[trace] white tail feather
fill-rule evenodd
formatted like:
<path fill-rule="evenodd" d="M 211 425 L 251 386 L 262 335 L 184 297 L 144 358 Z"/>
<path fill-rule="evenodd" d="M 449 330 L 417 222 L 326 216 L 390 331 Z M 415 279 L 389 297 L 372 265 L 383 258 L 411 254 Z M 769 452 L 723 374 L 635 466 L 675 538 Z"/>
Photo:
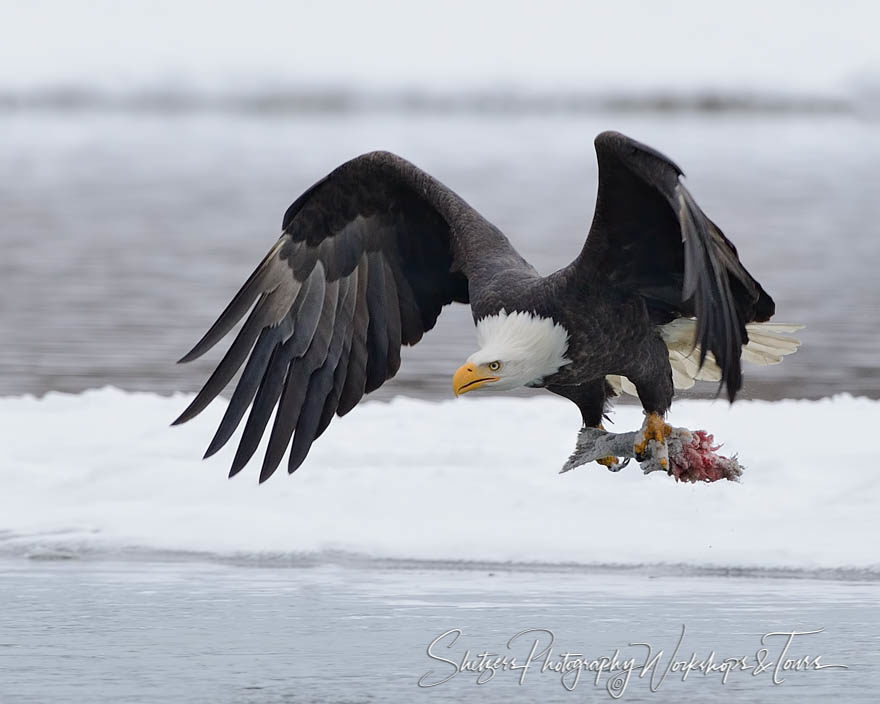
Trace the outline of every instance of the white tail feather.
<path fill-rule="evenodd" d="M 703 366 L 699 367 L 700 347 L 695 345 L 696 320 L 692 318 L 680 318 L 660 327 L 661 334 L 669 350 L 669 358 L 672 369 L 674 388 L 679 389 L 688 389 L 694 386 L 695 381 L 721 381 L 721 372 L 711 352 L 707 354 Z M 742 360 L 757 365 L 768 365 L 780 363 L 783 356 L 796 352 L 801 341 L 788 335 L 802 328 L 802 325 L 764 322 L 746 324 L 749 341 L 742 349 Z M 636 386 L 625 377 L 610 374 L 606 379 L 618 395 L 622 392 L 637 396 Z"/>

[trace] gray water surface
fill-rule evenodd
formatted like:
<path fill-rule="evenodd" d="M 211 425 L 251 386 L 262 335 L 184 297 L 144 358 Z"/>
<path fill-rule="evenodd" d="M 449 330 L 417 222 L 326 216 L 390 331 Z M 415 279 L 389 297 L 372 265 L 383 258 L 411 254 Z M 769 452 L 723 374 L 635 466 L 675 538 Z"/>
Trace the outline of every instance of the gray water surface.
<path fill-rule="evenodd" d="M 876 702 L 880 645 L 880 595 L 875 581 L 712 577 L 573 569 L 541 571 L 375 566 L 262 567 L 186 562 L 43 561 L 8 559 L 0 561 L 0 702 L 173 702 L 181 704 L 398 701 L 403 702 L 611 701 L 605 674 L 597 686 L 587 671 L 576 684 L 535 663 L 520 684 L 518 671 L 499 671 L 488 683 L 476 685 L 477 673 L 454 671 L 469 650 L 472 663 L 483 651 L 526 659 L 536 637 L 540 647 L 550 645 L 548 631 L 555 637 L 550 661 L 568 651 L 594 660 L 620 649 L 622 656 L 644 661 L 648 650 L 629 643 L 648 642 L 654 655 L 663 650 L 652 693 L 649 676 L 633 675 L 623 691 L 623 701 L 778 702 Z M 773 668 L 761 673 L 732 672 L 724 684 L 719 673 L 660 676 L 671 662 L 691 658 L 755 658 L 764 633 L 818 630 L 824 632 L 796 637 L 788 652 L 789 659 L 820 656 L 822 663 L 848 667 L 781 673 L 773 684 Z M 462 631 L 456 643 L 441 639 L 428 656 L 428 644 L 454 628 Z M 767 644 L 771 663 L 781 653 L 784 639 L 772 636 Z M 510 637 L 529 628 L 543 631 L 524 635 L 508 649 Z M 672 657 L 684 625 L 685 633 L 676 657 Z M 418 686 L 443 680 L 449 681 L 427 689 Z"/>
<path fill-rule="evenodd" d="M 198 389 L 222 354 L 221 347 L 191 366 L 173 364 L 201 336 L 276 239 L 284 210 L 302 191 L 341 162 L 371 149 L 388 149 L 405 156 L 447 183 L 501 228 L 540 271 L 548 273 L 569 262 L 581 248 L 592 215 L 596 186 L 596 163 L 591 139 L 603 129 L 619 129 L 666 152 L 684 168 L 694 197 L 737 245 L 744 263 L 777 300 L 778 321 L 806 323 L 801 351 L 778 367 L 746 372 L 746 397 L 820 397 L 843 391 L 880 397 L 879 197 L 880 124 L 848 114 L 583 113 L 507 116 L 500 114 L 287 113 L 56 111 L 24 110 L 0 113 L 0 274 L 5 290 L 0 300 L 0 395 L 80 390 L 105 385 L 162 392 Z M 475 340 L 468 308 L 449 308 L 434 331 L 406 355 L 399 377 L 377 393 L 381 398 L 401 392 L 436 398 L 450 396 L 450 375 L 474 349 Z"/>

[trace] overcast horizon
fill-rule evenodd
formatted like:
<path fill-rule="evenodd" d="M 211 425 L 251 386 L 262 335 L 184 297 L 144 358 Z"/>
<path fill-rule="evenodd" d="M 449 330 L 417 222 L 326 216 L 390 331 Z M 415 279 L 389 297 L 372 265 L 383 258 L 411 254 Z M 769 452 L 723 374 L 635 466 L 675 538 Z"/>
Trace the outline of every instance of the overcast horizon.
<path fill-rule="evenodd" d="M 777 91 L 825 95 L 847 95 L 863 85 L 875 86 L 880 76 L 880 45 L 875 35 L 880 13 L 872 2 L 853 2 L 840 6 L 816 2 L 776 2 L 771 6 L 751 0 L 726 7 L 685 0 L 658 5 L 625 1 L 612 5 L 553 1 L 535 6 L 491 1 L 475 5 L 455 0 L 438 7 L 384 0 L 368 5 L 348 5 L 262 0 L 229 7 L 200 0 L 115 3 L 105 0 L 82 5 L 53 0 L 0 6 L 0 24 L 7 29 L 0 52 L 0 91 L 15 92 L 71 85 L 114 91 L 146 86 L 236 90 L 281 86 L 453 90 L 481 88 L 635 92 L 649 90 Z"/>

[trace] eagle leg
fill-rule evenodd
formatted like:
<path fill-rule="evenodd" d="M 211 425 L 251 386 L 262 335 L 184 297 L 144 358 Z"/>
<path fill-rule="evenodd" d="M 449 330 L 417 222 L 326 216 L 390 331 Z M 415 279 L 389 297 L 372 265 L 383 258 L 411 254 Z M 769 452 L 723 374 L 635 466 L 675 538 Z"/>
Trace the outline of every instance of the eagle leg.
<path fill-rule="evenodd" d="M 666 439 L 672 432 L 672 427 L 665 422 L 661 415 L 652 412 L 647 415 L 641 429 L 636 435 L 633 447 L 636 460 L 640 463 L 653 456 L 661 467 L 667 471 L 669 467 L 669 454 Z"/>

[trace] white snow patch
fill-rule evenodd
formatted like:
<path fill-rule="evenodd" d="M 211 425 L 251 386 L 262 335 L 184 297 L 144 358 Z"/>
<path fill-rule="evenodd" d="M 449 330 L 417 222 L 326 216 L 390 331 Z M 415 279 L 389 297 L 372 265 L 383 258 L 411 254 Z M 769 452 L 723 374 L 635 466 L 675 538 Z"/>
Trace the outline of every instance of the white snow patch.
<path fill-rule="evenodd" d="M 48 549 L 205 551 L 221 555 L 345 551 L 390 558 L 639 564 L 660 562 L 721 566 L 880 569 L 876 547 L 880 517 L 880 472 L 874 460 L 880 402 L 844 396 L 819 401 L 737 402 L 684 401 L 674 404 L 671 423 L 707 430 L 725 443 L 724 453 L 738 453 L 747 470 L 742 484 L 679 485 L 666 476 L 644 476 L 633 466 L 613 475 L 596 464 L 559 476 L 557 472 L 574 446 L 580 418 L 574 405 L 555 398 L 462 400 L 438 403 L 399 398 L 389 404 L 370 402 L 334 423 L 293 478 L 282 470 L 265 485 L 257 486 L 258 460 L 232 481 L 226 479 L 236 440 L 208 462 L 198 460 L 226 406 L 218 401 L 196 420 L 178 429 L 167 426 L 190 399 L 182 394 L 172 398 L 107 388 L 79 394 L 0 399 L 0 426 L 3 436 L 0 460 L 0 552 Z M 639 408 L 619 407 L 614 430 L 634 429 L 641 421 Z"/>

